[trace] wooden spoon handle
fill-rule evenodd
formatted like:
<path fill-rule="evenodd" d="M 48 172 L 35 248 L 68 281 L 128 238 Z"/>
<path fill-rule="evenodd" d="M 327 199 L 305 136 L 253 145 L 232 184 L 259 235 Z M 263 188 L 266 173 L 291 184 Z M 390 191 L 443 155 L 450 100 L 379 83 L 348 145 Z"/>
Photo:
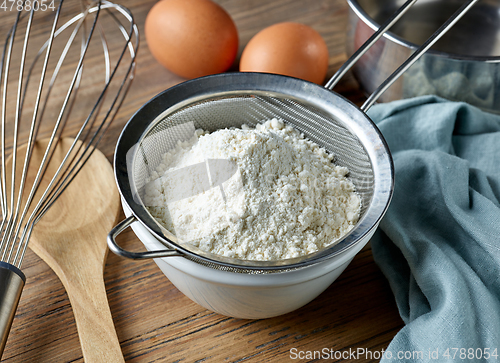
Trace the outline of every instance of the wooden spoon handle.
<path fill-rule="evenodd" d="M 103 276 L 95 273 L 95 270 L 82 268 L 79 272 L 77 276 L 72 276 L 67 279 L 61 279 L 66 289 L 71 303 L 75 318 L 85 363 L 104 363 L 125 362 L 123 356 L 113 322 L 108 303 Z"/>

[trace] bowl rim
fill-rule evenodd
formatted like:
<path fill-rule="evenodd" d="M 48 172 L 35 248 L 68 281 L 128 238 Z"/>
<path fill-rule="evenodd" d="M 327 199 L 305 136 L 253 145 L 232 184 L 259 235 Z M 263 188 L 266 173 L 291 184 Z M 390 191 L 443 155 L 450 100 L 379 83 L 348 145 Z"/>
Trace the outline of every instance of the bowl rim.
<path fill-rule="evenodd" d="M 464 61 L 470 61 L 490 63 L 500 63 L 500 56 L 472 56 L 456 54 L 430 49 L 426 53 L 427 57 L 429 55 L 441 57 L 453 60 Z M 350 8 L 356 15 L 358 19 L 362 21 L 375 31 L 379 29 L 380 25 L 366 13 L 357 0 L 346 0 Z M 401 37 L 390 31 L 387 31 L 384 35 L 384 37 L 397 44 L 410 49 L 415 50 L 420 46 L 412 42 L 408 41 Z"/>

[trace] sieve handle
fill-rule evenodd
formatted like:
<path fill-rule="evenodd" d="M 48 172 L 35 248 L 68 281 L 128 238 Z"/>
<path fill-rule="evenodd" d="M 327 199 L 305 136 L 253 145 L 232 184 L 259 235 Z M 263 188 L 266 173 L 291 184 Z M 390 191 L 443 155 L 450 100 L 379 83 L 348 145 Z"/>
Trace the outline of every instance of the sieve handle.
<path fill-rule="evenodd" d="M 468 0 L 422 45 L 397 69 L 371 94 L 364 104 L 360 107 L 361 111 L 366 112 L 388 88 L 430 48 L 452 27 L 461 19 L 478 0 Z M 371 47 L 381 37 L 392 27 L 417 0 L 407 0 L 360 48 L 343 64 L 330 80 L 326 83 L 325 88 L 332 90 L 338 82 L 347 72 Z"/>
<path fill-rule="evenodd" d="M 365 53 L 402 17 L 410 8 L 417 0 L 408 0 L 381 26 L 339 69 L 327 83 L 326 82 L 325 88 L 332 90 L 340 80 Z"/>
<path fill-rule="evenodd" d="M 117 255 L 131 259 L 146 259 L 166 257 L 177 256 L 183 256 L 179 252 L 173 249 L 168 249 L 155 251 L 139 252 L 134 252 L 126 250 L 119 246 L 116 242 L 116 237 L 133 223 L 137 221 L 135 216 L 131 215 L 124 220 L 117 224 L 109 233 L 107 237 L 107 243 L 110 250 Z"/>
<path fill-rule="evenodd" d="M 387 89 L 407 70 L 450 29 L 480 0 L 468 0 L 436 31 L 433 34 L 427 41 L 423 44 L 396 70 L 374 91 L 360 108 L 362 112 L 367 112 L 368 110 Z"/>

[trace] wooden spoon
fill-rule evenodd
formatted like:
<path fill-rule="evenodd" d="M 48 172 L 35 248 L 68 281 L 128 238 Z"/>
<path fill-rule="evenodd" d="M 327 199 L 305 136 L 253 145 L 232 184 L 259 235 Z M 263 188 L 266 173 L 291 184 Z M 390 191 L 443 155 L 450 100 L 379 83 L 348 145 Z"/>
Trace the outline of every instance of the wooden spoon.
<path fill-rule="evenodd" d="M 106 240 L 107 233 L 117 222 L 120 210 L 120 202 L 111 165 L 101 151 L 95 150 L 83 168 L 54 204 L 35 226 L 28 246 L 54 270 L 66 289 L 73 309 L 85 363 L 101 363 L 124 362 L 109 308 L 103 276 L 103 271 L 108 250 Z M 39 188 L 43 191 L 59 166 L 72 143 L 73 139 L 64 139 L 59 142 L 43 180 L 44 185 Z M 31 160 L 31 165 L 38 168 L 48 141 L 37 141 Z M 30 186 L 36 174 L 36 168 L 29 173 L 26 186 Z M 19 149 L 21 156 L 26 152 Z"/>

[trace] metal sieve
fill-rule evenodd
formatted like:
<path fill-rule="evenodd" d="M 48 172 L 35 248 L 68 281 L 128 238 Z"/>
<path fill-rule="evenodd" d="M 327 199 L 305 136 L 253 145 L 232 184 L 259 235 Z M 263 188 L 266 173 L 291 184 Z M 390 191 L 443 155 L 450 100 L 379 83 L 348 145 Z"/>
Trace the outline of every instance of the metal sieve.
<path fill-rule="evenodd" d="M 172 251 L 166 254 L 186 255 L 198 262 L 204 261 L 236 269 L 271 269 L 303 266 L 336 254 L 351 246 L 372 228 L 379 220 L 388 204 L 392 190 L 393 175 L 391 158 L 382 137 L 374 125 L 357 107 L 338 95 L 322 87 L 292 78 L 258 73 L 238 73 L 211 76 L 186 82 L 159 94 L 134 115 L 125 128 L 119 140 L 115 155 L 115 166 L 117 181 L 124 201 L 138 219 Z M 209 254 L 193 246 L 181 243 L 173 234 L 161 227 L 146 209 L 143 197 L 146 182 L 161 161 L 164 154 L 176 145 L 177 140 L 184 140 L 189 133 L 184 131 L 193 123 L 196 129 L 201 128 L 208 131 L 240 126 L 244 124 L 253 125 L 277 116 L 334 155 L 336 164 L 347 167 L 350 172 L 349 176 L 362 200 L 362 207 L 360 220 L 355 229 L 339 243 L 322 251 L 295 259 L 267 262 L 236 260 Z M 123 251 L 118 251 L 122 256 L 135 258 L 150 257 L 164 257 L 165 253 L 130 254 Z"/>
<path fill-rule="evenodd" d="M 328 84 L 326 88 L 301 80 L 280 75 L 257 73 L 226 73 L 190 80 L 164 91 L 145 104 L 129 121 L 123 130 L 116 147 L 114 164 L 117 183 L 124 204 L 132 214 L 113 229 L 108 236 L 108 245 L 113 252 L 124 257 L 136 259 L 182 256 L 204 266 L 220 270 L 239 273 L 262 273 L 283 272 L 318 263 L 343 253 L 370 235 L 378 225 L 388 206 L 392 195 L 394 178 L 392 159 L 384 138 L 365 112 L 374 103 L 378 96 L 464 14 L 478 0 L 473 0 L 465 5 L 384 83 L 360 109 L 345 98 L 329 90 L 349 67 L 349 61 Z M 223 128 L 240 127 L 244 124 L 252 126 L 273 118 L 279 118 L 334 155 L 334 163 L 349 168 L 349 177 L 361 199 L 361 210 L 359 220 L 353 229 L 339 241 L 316 252 L 301 257 L 275 261 L 255 261 L 224 257 L 206 252 L 192 245 L 185 243 L 157 222 L 147 209 L 144 200 L 144 190 L 161 161 L 164 154 L 175 146 L 179 140 L 185 141 L 199 128 L 212 132 Z M 116 236 L 133 223 L 138 221 L 167 248 L 161 251 L 132 252 L 122 249 L 115 241 Z M 354 61 L 390 27 L 415 0 L 410 0 L 353 57 Z"/>

